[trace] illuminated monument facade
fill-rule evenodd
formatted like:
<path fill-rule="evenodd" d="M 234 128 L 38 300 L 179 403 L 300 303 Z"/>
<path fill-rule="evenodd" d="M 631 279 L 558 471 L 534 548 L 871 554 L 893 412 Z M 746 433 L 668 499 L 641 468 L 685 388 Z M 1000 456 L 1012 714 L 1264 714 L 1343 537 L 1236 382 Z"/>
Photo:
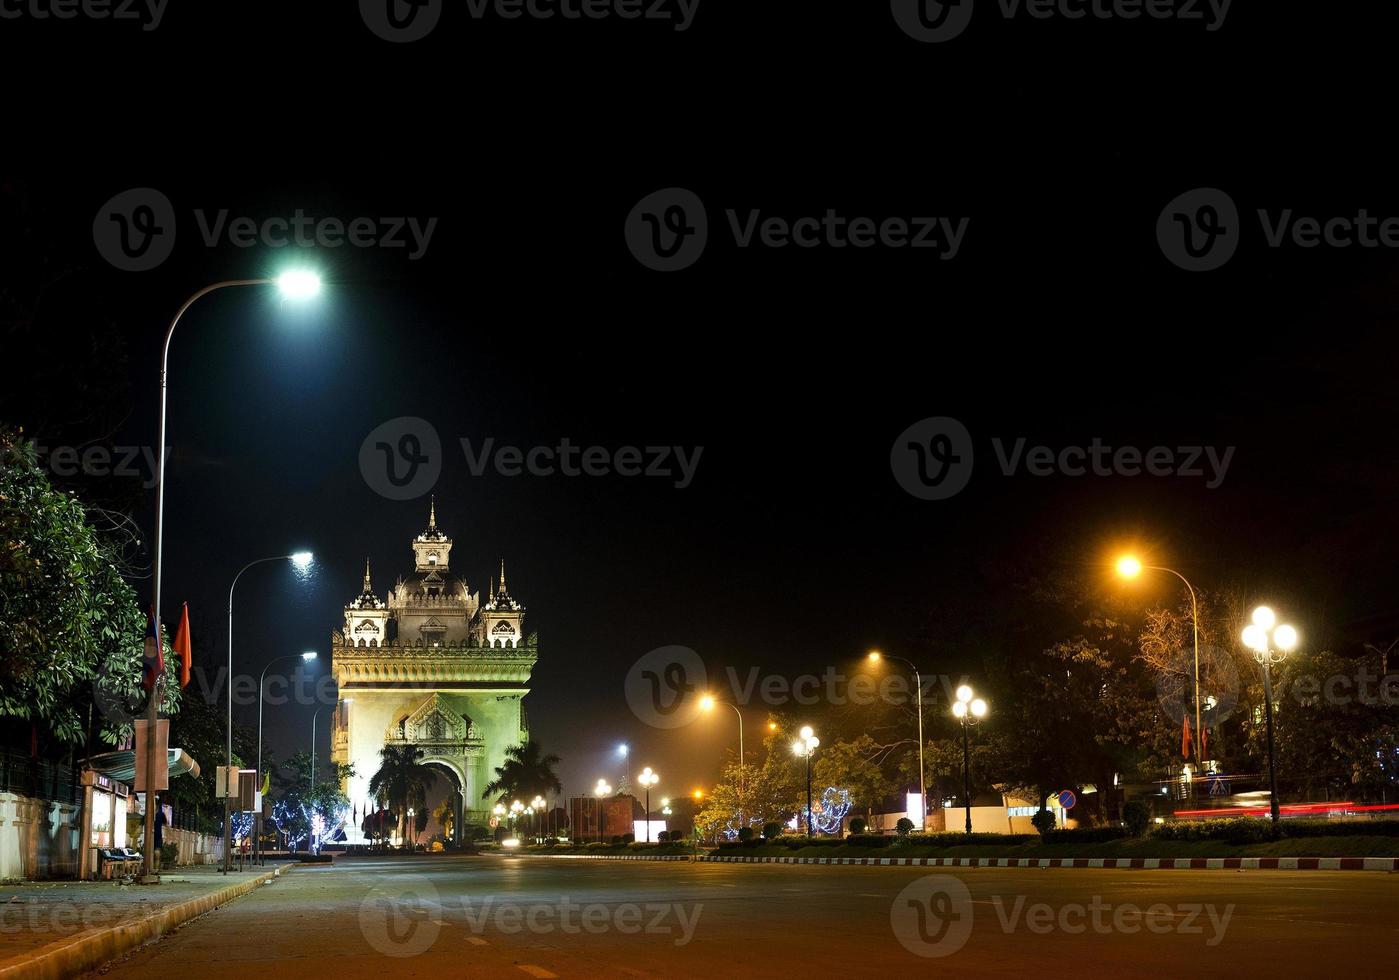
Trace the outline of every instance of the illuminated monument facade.
<path fill-rule="evenodd" d="M 372 588 L 370 563 L 366 560 L 362 593 L 345 607 L 343 629 L 332 634 L 332 667 L 340 698 L 332 727 L 332 759 L 355 766 L 355 775 L 343 784 L 352 806 L 362 816 L 371 802 L 367 788 L 385 744 L 414 744 L 424 751 L 424 761 L 447 779 L 456 810 L 455 833 L 467 822 L 486 823 L 490 804 L 481 794 L 510 747 L 529 737 L 524 702 L 537 653 L 537 636 L 523 633 L 524 607 L 508 594 L 503 560 L 498 583 L 488 586 L 485 600 L 449 569 L 452 541 L 437 525 L 433 500 L 427 528 L 411 541 L 415 568 L 381 599 Z M 346 827 L 350 842 L 362 840 L 358 827 Z"/>

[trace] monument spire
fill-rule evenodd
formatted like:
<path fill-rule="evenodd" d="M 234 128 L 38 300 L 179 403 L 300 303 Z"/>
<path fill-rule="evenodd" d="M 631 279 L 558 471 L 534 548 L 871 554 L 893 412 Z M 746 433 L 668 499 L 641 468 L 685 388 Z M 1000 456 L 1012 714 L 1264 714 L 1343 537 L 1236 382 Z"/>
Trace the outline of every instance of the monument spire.
<path fill-rule="evenodd" d="M 436 530 L 435 507 L 435 495 L 430 496 L 430 509 L 429 530 Z"/>
<path fill-rule="evenodd" d="M 505 593 L 506 590 L 506 577 L 503 557 L 500 561 L 500 590 Z"/>
<path fill-rule="evenodd" d="M 371 593 L 370 561 L 369 557 L 366 557 L 363 587 L 364 593 L 367 594 Z"/>

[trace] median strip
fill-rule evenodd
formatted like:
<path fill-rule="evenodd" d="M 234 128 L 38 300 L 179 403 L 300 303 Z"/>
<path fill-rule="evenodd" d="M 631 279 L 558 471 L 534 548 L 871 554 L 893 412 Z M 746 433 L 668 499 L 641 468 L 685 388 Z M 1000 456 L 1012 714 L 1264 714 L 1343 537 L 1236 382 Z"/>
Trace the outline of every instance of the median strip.
<path fill-rule="evenodd" d="M 1399 872 L 1399 858 L 1344 857 L 1338 858 L 1298 857 L 1148 858 L 943 858 L 804 857 L 704 855 L 693 859 L 701 862 L 887 866 L 1031 868 L 1173 869 L 1212 870 L 1353 870 Z"/>

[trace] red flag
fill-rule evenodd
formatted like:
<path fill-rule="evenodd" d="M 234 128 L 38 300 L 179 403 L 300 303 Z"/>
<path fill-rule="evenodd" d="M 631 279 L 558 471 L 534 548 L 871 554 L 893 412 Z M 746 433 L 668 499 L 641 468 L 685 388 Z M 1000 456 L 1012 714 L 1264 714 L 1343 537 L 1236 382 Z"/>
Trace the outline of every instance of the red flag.
<path fill-rule="evenodd" d="M 151 611 L 148 615 L 148 628 L 144 642 L 142 687 L 149 691 L 153 691 L 157 680 L 164 672 L 163 650 L 152 607 Z"/>
<path fill-rule="evenodd" d="M 1201 764 L 1208 756 L 1208 727 L 1202 723 L 1200 735 L 1201 741 Z"/>
<path fill-rule="evenodd" d="M 187 601 L 183 607 L 173 644 L 173 651 L 179 655 L 181 664 L 180 673 L 180 688 L 186 687 L 191 679 L 191 665 L 192 659 L 188 607 Z"/>
<path fill-rule="evenodd" d="M 1183 719 L 1183 727 L 1181 748 L 1182 756 L 1188 759 L 1191 755 L 1191 732 L 1188 717 Z"/>

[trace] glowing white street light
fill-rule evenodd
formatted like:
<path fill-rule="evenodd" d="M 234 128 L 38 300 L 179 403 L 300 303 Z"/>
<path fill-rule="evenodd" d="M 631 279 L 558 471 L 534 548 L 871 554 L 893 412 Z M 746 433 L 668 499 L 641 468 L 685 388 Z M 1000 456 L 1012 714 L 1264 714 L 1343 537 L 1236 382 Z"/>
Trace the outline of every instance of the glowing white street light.
<path fill-rule="evenodd" d="M 645 791 L 645 808 L 646 842 L 650 843 L 650 820 L 651 812 L 649 806 L 649 789 L 659 781 L 659 775 L 653 771 L 650 767 L 646 767 L 638 778 Z"/>
<path fill-rule="evenodd" d="M 156 633 L 156 643 L 160 642 L 164 525 L 165 466 L 167 441 L 167 405 L 169 352 L 173 335 L 185 312 L 204 296 L 223 288 L 273 284 L 276 280 L 265 278 L 222 280 L 203 287 L 188 297 L 176 312 L 166 330 L 162 344 L 159 383 L 158 431 L 155 476 L 156 502 L 152 554 L 152 591 L 151 616 Z M 153 782 L 157 769 L 167 763 L 158 757 L 156 734 L 164 677 L 157 676 L 152 684 L 146 714 L 148 732 L 146 772 Z M 145 790 L 145 839 L 142 884 L 154 884 L 160 881 L 154 870 L 155 795 L 148 785 Z M 286 284 L 296 295 L 283 290 L 283 295 L 293 299 L 308 295 L 304 271 L 300 276 L 288 279 Z"/>
<path fill-rule="evenodd" d="M 799 733 L 800 737 L 793 742 L 793 753 L 805 760 L 807 797 L 807 819 L 806 824 L 808 837 L 813 837 L 812 818 L 813 805 L 812 800 L 811 769 L 811 757 L 820 744 L 819 738 L 815 736 L 813 728 L 808 725 L 801 728 Z"/>
<path fill-rule="evenodd" d="M 1281 820 L 1276 776 L 1271 683 L 1271 668 L 1283 661 L 1288 653 L 1295 649 L 1299 641 L 1297 630 L 1288 624 L 1277 625 L 1277 616 L 1269 606 L 1259 606 L 1251 614 L 1251 623 L 1242 630 L 1242 641 L 1253 653 L 1262 670 L 1264 683 L 1266 730 L 1270 785 L 1270 811 L 1275 833 Z"/>
<path fill-rule="evenodd" d="M 987 706 L 985 701 L 975 696 L 972 688 L 968 685 L 960 685 L 956 692 L 956 699 L 952 706 L 952 712 L 961 724 L 964 744 L 964 784 L 965 830 L 969 835 L 972 831 L 970 783 L 969 728 L 987 715 Z"/>
<path fill-rule="evenodd" d="M 294 269 L 283 272 L 276 280 L 276 284 L 282 295 L 288 299 L 297 300 L 311 298 L 318 294 L 321 288 L 321 280 L 319 275 L 312 271 L 304 269 Z"/>

